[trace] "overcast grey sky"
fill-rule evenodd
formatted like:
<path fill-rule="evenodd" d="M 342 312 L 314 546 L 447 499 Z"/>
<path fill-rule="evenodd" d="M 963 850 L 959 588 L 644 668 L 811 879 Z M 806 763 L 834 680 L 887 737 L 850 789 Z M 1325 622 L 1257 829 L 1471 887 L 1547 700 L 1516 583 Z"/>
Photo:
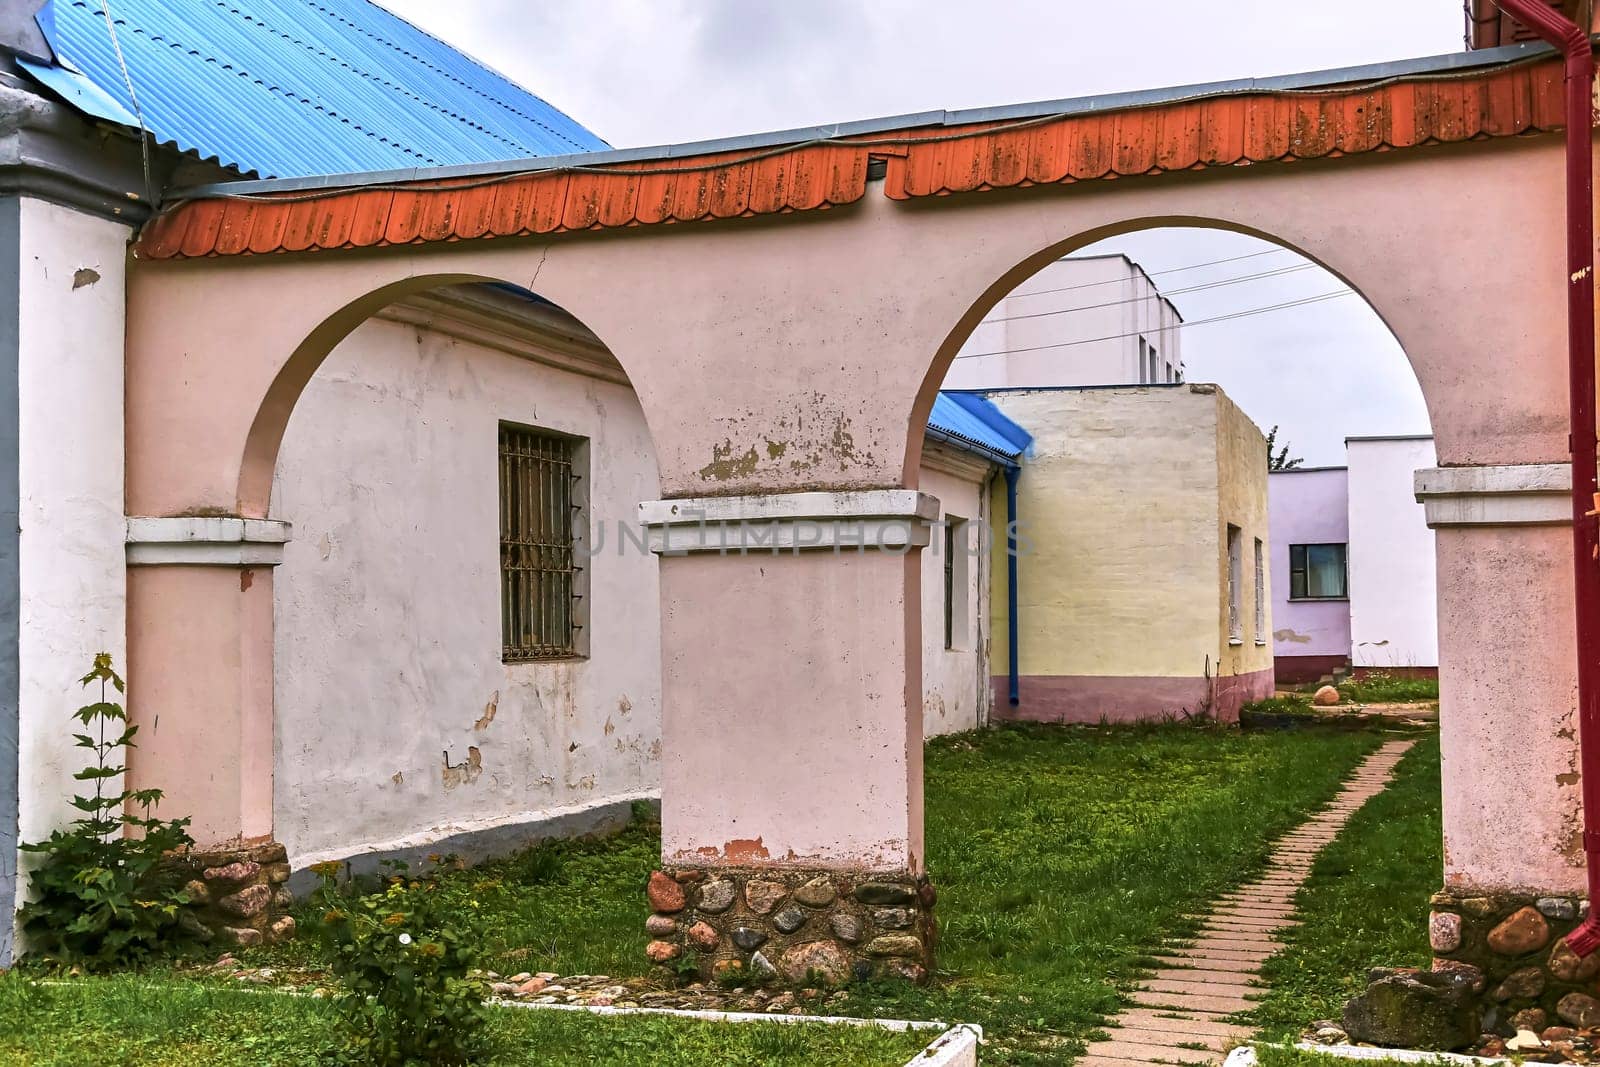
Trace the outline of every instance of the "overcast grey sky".
<path fill-rule="evenodd" d="M 618 147 L 659 144 L 942 108 L 953 109 L 1329 68 L 1461 50 L 1463 20 L 1461 0 L 1344 0 L 1339 4 L 1252 0 L 1156 0 L 1092 5 L 1085 0 L 957 2 L 953 0 L 790 0 L 383 0 L 386 6 L 513 77 Z M 1264 429 L 1275 422 L 1310 464 L 1341 463 L 1345 435 L 1427 432 L 1427 420 L 1414 377 L 1393 339 L 1359 297 L 1347 298 L 1185 330 L 1184 353 L 1191 380 L 1218 381 Z M 1167 230 L 1131 235 L 1095 248 L 1126 251 L 1152 272 L 1218 259 L 1265 247 L 1249 238 L 1216 232 Z M 1188 320 L 1255 308 L 1339 288 L 1331 276 L 1312 270 L 1173 298 Z M 1284 253 L 1168 278 L 1186 285 L 1295 262 Z"/>

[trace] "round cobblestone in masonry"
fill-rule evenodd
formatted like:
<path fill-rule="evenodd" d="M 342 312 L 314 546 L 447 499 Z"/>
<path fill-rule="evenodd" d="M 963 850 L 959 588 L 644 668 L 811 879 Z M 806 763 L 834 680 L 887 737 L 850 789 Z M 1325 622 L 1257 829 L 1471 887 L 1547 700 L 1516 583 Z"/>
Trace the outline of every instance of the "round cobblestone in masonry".
<path fill-rule="evenodd" d="M 830 926 L 834 935 L 842 941 L 852 944 L 859 942 L 864 932 L 864 926 L 863 921 L 859 915 L 849 912 L 835 912 L 830 918 Z"/>
<path fill-rule="evenodd" d="M 757 951 L 753 955 L 750 962 L 751 973 L 758 979 L 770 979 L 776 977 L 778 973 L 777 969 L 763 952 Z"/>
<path fill-rule="evenodd" d="M 795 890 L 795 898 L 799 903 L 812 907 L 825 907 L 833 903 L 837 896 L 837 892 L 831 878 L 824 876 L 819 876 L 809 880 Z"/>
<path fill-rule="evenodd" d="M 1499 955 L 1516 957 L 1543 948 L 1550 940 L 1550 929 L 1545 917 L 1534 907 L 1524 906 L 1509 916 L 1491 930 L 1487 938 L 1489 947 Z"/>
<path fill-rule="evenodd" d="M 292 916 L 283 916 L 274 922 L 269 929 L 269 933 L 273 941 L 282 941 L 293 937 L 296 931 L 296 922 Z"/>
<path fill-rule="evenodd" d="M 779 911 L 773 918 L 773 925 L 782 933 L 786 934 L 793 933 L 805 924 L 809 917 L 808 913 L 800 908 L 792 905 Z"/>
<path fill-rule="evenodd" d="M 912 903 L 917 896 L 911 889 L 901 884 L 877 882 L 867 882 L 857 886 L 854 895 L 856 900 L 862 903 L 872 905 L 899 905 Z"/>
<path fill-rule="evenodd" d="M 253 861 L 243 860 L 217 867 L 207 868 L 202 874 L 207 882 L 242 883 L 255 878 L 261 871 L 261 866 Z"/>
<path fill-rule="evenodd" d="M 199 880 L 191 880 L 185 884 L 184 890 L 192 904 L 203 905 L 211 902 L 211 890 L 205 883 Z"/>
<path fill-rule="evenodd" d="M 683 888 L 677 881 L 658 869 L 651 873 L 647 889 L 647 897 L 653 911 L 661 913 L 675 913 L 683 910 L 686 904 L 686 898 Z"/>
<path fill-rule="evenodd" d="M 765 932 L 758 928 L 747 926 L 739 926 L 732 930 L 730 936 L 735 946 L 743 951 L 750 952 L 758 948 L 768 940 L 768 936 Z"/>
<path fill-rule="evenodd" d="M 907 908 L 900 907 L 896 908 L 874 908 L 870 913 L 871 919 L 875 926 L 885 929 L 896 930 L 907 929 L 911 927 L 914 919 L 914 912 Z"/>
<path fill-rule="evenodd" d="M 272 897 L 272 891 L 267 885 L 254 885 L 223 898 L 217 902 L 218 909 L 228 914 L 241 918 L 251 918 L 265 911 Z"/>
<path fill-rule="evenodd" d="M 1569 921 L 1575 919 L 1578 913 L 1577 903 L 1571 899 L 1547 897 L 1536 900 L 1535 907 L 1548 918 L 1560 921 Z"/>
<path fill-rule="evenodd" d="M 917 958 L 923 954 L 924 948 L 921 940 L 914 935 L 904 934 L 890 934 L 876 937 L 865 946 L 864 950 L 867 955 L 878 958 L 887 957 L 904 957 Z"/>
<path fill-rule="evenodd" d="M 1557 941 L 1550 953 L 1546 965 L 1551 975 L 1559 981 L 1570 983 L 1583 983 L 1600 974 L 1600 954 L 1594 954 L 1581 959 L 1567 945 L 1564 939 Z"/>
<path fill-rule="evenodd" d="M 788 888 L 784 883 L 765 879 L 753 879 L 745 885 L 745 901 L 751 911 L 760 915 L 768 914 L 788 894 Z"/>
<path fill-rule="evenodd" d="M 1471 990 L 1476 993 L 1481 993 L 1485 987 L 1485 977 L 1482 969 L 1475 965 L 1463 961 L 1443 959 L 1434 959 L 1432 965 L 1431 970 L 1435 972 L 1456 974 L 1468 980 L 1471 984 Z"/>
<path fill-rule="evenodd" d="M 1520 1030 L 1528 1030 L 1537 1033 L 1543 1030 L 1548 1024 L 1548 1015 L 1544 1010 L 1537 1008 L 1529 1008 L 1512 1014 L 1511 1023 L 1514 1028 Z"/>
<path fill-rule="evenodd" d="M 793 946 L 784 952 L 781 962 L 781 973 L 786 980 L 793 983 L 815 983 L 840 986 L 850 978 L 850 959 L 838 945 L 830 941 L 815 941 Z"/>
<path fill-rule="evenodd" d="M 730 879 L 715 879 L 702 886 L 699 893 L 698 907 L 700 911 L 711 914 L 719 914 L 731 907 L 736 897 L 737 887 Z"/>
<path fill-rule="evenodd" d="M 688 929 L 685 936 L 692 947 L 701 952 L 712 952 L 720 946 L 720 935 L 715 929 L 705 922 L 697 922 Z"/>
<path fill-rule="evenodd" d="M 1586 1028 L 1600 1024 L 1600 1000 L 1582 993 L 1572 992 L 1561 998 L 1556 1009 L 1559 1017 L 1570 1024 L 1580 1028 Z"/>
<path fill-rule="evenodd" d="M 653 914 L 646 920 L 645 929 L 648 934 L 658 938 L 672 936 L 678 932 L 678 922 L 669 915 Z"/>
<path fill-rule="evenodd" d="M 1495 999 L 1502 1002 L 1514 999 L 1523 998 L 1529 999 L 1537 997 L 1544 991 L 1546 981 L 1543 969 L 1537 966 L 1528 966 L 1514 971 L 1503 980 L 1494 992 Z"/>
<path fill-rule="evenodd" d="M 1431 948 L 1434 952 L 1445 953 L 1453 952 L 1460 948 L 1462 932 L 1462 920 L 1460 915 L 1452 912 L 1432 912 L 1429 921 L 1429 935 Z"/>
<path fill-rule="evenodd" d="M 664 963 L 676 958 L 681 954 L 681 949 L 677 945 L 657 940 L 649 943 L 646 948 L 646 955 L 652 962 Z"/>

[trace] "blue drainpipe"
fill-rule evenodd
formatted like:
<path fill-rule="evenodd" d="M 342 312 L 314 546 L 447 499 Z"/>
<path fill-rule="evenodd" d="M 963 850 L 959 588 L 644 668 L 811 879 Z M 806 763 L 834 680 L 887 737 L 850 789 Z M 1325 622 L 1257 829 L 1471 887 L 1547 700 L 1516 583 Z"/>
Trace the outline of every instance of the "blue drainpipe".
<path fill-rule="evenodd" d="M 1009 703 L 1012 707 L 1020 704 L 1019 686 L 1019 640 L 1018 636 L 1019 614 L 1018 595 L 1017 522 L 1017 485 L 1021 467 L 1013 465 L 1005 469 L 1007 508 L 1007 561 L 1008 607 Z"/>

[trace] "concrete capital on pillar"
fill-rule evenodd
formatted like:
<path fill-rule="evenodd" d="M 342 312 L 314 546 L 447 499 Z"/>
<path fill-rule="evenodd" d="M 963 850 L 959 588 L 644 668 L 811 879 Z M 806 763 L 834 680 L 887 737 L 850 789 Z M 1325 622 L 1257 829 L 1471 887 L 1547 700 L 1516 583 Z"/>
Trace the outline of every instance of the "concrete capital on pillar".
<path fill-rule="evenodd" d="M 1559 525 L 1571 523 L 1571 465 L 1562 463 L 1540 464 L 1435 468 L 1417 470 L 1414 483 L 1416 499 L 1423 504 L 1428 527 Z"/>
<path fill-rule="evenodd" d="M 284 544 L 290 540 L 291 526 L 285 521 L 229 517 L 131 517 L 127 520 L 126 559 L 128 566 L 174 565 L 251 567 L 276 566 L 282 562 Z"/>
<path fill-rule="evenodd" d="M 930 526 L 938 519 L 938 499 L 914 490 L 881 490 L 700 497 L 641 502 L 639 523 L 648 531 L 651 551 L 668 556 L 695 553 L 749 554 L 754 553 L 793 553 L 818 550 L 844 551 L 874 548 L 900 552 L 930 544 Z"/>

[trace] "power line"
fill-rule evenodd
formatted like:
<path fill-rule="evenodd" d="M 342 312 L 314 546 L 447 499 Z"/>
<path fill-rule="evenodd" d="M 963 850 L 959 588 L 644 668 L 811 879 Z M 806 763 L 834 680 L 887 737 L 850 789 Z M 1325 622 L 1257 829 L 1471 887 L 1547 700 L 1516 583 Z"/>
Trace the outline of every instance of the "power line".
<path fill-rule="evenodd" d="M 1169 329 L 1179 329 L 1222 322 L 1302 306 L 1355 294 L 1352 289 L 1341 290 L 1259 308 L 1250 309 L 1177 324 Z M 1147 331 L 1134 331 L 1094 338 L 1086 338 L 1046 345 L 1000 350 L 988 352 L 958 354 L 955 358 L 977 358 L 1048 350 L 1086 344 L 1125 339 L 1142 335 Z"/>
<path fill-rule="evenodd" d="M 1286 248 L 1273 248 L 1267 250 L 1157 271 L 1147 271 L 1146 274 L 1152 277 L 1178 273 L 1286 252 L 1293 252 Z M 1098 281 L 1081 283 L 1068 286 L 1026 293 L 1012 293 L 1009 298 L 1021 298 L 1075 290 L 1110 284 L 1120 283 L 1124 279 L 1106 279 Z M 1071 262 L 1082 261 L 1070 256 L 1061 259 L 1056 262 Z"/>
<path fill-rule="evenodd" d="M 1102 309 L 1192 293 L 1259 279 L 1275 277 L 1315 268 L 1316 264 L 1307 262 L 1258 273 L 1217 280 L 1166 291 L 1157 291 L 1143 296 L 1041 312 L 983 318 L 982 324 L 1030 319 L 1090 310 Z"/>

